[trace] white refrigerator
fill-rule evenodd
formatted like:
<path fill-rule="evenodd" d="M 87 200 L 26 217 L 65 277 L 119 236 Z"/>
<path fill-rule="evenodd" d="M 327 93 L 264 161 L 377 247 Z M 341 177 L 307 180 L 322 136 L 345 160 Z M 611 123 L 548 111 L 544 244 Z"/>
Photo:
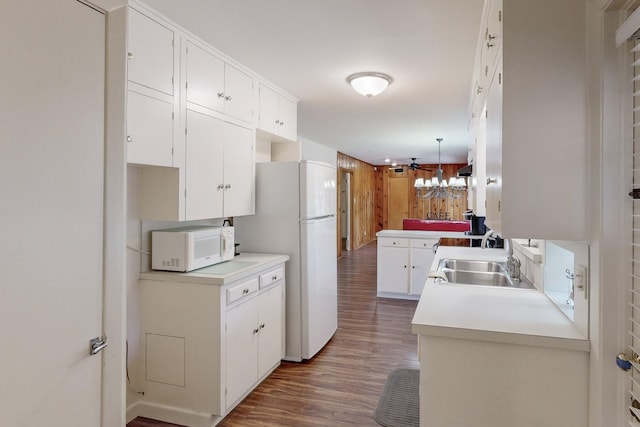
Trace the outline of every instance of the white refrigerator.
<path fill-rule="evenodd" d="M 312 358 L 331 338 L 337 329 L 336 173 L 336 167 L 325 163 L 312 161 L 257 163 L 256 168 L 256 215 L 234 218 L 235 240 L 239 243 L 240 255 L 244 252 L 285 253 L 290 255 L 290 261 L 286 263 L 286 360 L 299 361 Z"/>

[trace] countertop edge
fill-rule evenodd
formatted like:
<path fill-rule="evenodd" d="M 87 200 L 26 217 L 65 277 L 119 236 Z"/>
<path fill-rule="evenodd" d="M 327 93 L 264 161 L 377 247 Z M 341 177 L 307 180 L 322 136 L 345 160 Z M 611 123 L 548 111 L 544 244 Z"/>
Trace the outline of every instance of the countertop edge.
<path fill-rule="evenodd" d="M 466 232 L 446 231 L 438 231 L 416 230 L 395 230 L 387 229 L 376 232 L 376 237 L 388 237 L 411 238 L 439 238 L 443 237 L 467 239 L 478 238 L 478 236 L 471 236 L 464 233 Z"/>
<path fill-rule="evenodd" d="M 148 280 L 163 281 L 196 283 L 222 286 L 253 275 L 261 271 L 283 263 L 289 260 L 290 256 L 286 254 L 246 253 L 242 253 L 243 261 L 249 260 L 257 263 L 232 273 L 218 275 L 209 273 L 199 272 L 209 267 L 184 273 L 180 272 L 162 271 L 151 270 L 139 274 L 139 280 Z M 239 257 L 237 257 L 227 262 L 231 263 Z"/>
<path fill-rule="evenodd" d="M 416 324 L 412 324 L 412 332 L 419 335 L 426 336 L 480 341 L 496 343 L 510 344 L 541 347 L 584 352 L 590 352 L 590 341 L 586 339 L 532 335 L 494 331 L 465 329 L 464 328 L 446 327 Z"/>

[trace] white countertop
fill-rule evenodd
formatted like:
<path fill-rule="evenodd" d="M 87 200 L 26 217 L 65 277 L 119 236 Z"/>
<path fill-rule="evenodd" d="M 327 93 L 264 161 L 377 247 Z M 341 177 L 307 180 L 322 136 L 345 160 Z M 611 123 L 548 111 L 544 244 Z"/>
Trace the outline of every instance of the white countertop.
<path fill-rule="evenodd" d="M 184 273 L 164 271 L 151 271 L 140 273 L 140 278 L 144 279 L 166 281 L 181 281 L 214 285 L 224 285 L 257 273 L 262 270 L 270 268 L 283 263 L 289 260 L 289 255 L 276 254 L 241 253 L 232 260 Z"/>
<path fill-rule="evenodd" d="M 539 290 L 531 290 L 456 284 L 436 284 L 433 278 L 428 278 L 412 321 L 412 332 L 423 335 L 547 347 L 581 351 L 590 351 L 590 341 L 582 335 L 568 318 Z M 436 270 L 440 258 L 457 258 L 483 260 L 506 261 L 506 252 L 502 249 L 487 249 L 460 247 L 441 247 L 438 250 L 431 269 Z"/>
<path fill-rule="evenodd" d="M 412 230 L 383 230 L 376 233 L 376 237 L 387 237 L 410 238 L 456 238 L 469 239 L 473 237 L 476 238 L 480 238 L 483 236 L 474 236 L 466 235 L 465 232 L 443 231 L 434 231 Z"/>

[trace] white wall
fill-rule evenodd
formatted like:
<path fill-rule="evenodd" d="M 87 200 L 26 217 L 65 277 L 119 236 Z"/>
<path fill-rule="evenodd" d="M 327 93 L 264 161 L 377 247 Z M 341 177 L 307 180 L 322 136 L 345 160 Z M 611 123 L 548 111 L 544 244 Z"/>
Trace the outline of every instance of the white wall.
<path fill-rule="evenodd" d="M 299 138 L 301 145 L 301 160 L 310 160 L 321 161 L 336 166 L 337 164 L 337 150 L 328 147 L 310 140 L 303 138 Z"/>

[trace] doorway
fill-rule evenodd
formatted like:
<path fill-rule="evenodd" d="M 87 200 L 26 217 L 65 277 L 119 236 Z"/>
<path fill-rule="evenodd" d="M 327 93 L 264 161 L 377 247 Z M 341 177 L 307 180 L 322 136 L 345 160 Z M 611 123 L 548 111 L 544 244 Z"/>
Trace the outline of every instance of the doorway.
<path fill-rule="evenodd" d="M 408 188 L 409 178 L 406 176 L 397 176 L 399 177 L 390 176 L 388 182 L 388 229 L 397 230 L 403 230 L 403 219 L 408 218 L 409 208 L 409 195 Z"/>
<path fill-rule="evenodd" d="M 338 221 L 339 255 L 343 249 L 344 250 L 349 251 L 353 249 L 352 242 L 352 173 L 346 170 L 340 170 L 339 175 L 339 180 Z"/>

